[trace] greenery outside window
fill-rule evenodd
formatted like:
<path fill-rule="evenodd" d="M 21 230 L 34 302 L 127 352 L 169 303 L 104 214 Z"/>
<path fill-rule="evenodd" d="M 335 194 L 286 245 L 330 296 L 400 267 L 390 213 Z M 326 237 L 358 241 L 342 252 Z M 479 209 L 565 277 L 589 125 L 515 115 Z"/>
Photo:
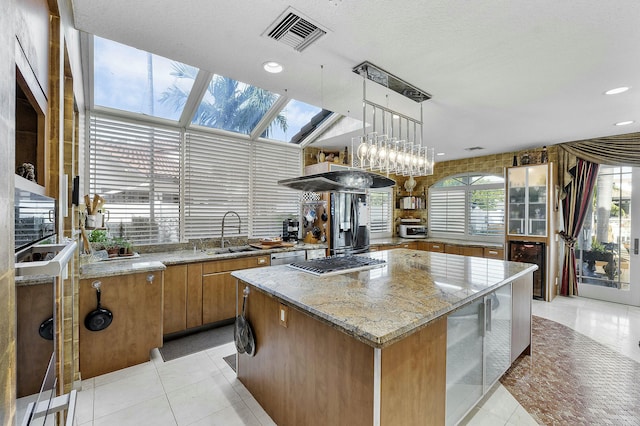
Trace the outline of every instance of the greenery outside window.
<path fill-rule="evenodd" d="M 473 173 L 466 173 L 448 177 L 434 184 L 429 190 L 429 230 L 430 236 L 482 241 L 502 241 L 504 237 L 504 213 L 505 199 L 504 178 L 492 175 Z"/>

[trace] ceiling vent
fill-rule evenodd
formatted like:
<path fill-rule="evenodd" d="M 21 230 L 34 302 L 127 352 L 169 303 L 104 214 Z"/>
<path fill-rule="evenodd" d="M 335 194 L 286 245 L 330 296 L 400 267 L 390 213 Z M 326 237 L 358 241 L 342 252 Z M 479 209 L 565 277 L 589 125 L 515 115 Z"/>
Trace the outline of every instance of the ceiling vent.
<path fill-rule="evenodd" d="M 484 147 L 476 146 L 473 147 L 469 147 L 464 149 L 467 151 L 474 151 L 486 149 Z"/>
<path fill-rule="evenodd" d="M 304 17 L 300 13 L 289 7 L 272 25 L 265 30 L 264 35 L 292 47 L 296 51 L 301 52 L 327 33 L 325 29 L 320 28 L 317 24 L 312 23 L 311 19 Z"/>

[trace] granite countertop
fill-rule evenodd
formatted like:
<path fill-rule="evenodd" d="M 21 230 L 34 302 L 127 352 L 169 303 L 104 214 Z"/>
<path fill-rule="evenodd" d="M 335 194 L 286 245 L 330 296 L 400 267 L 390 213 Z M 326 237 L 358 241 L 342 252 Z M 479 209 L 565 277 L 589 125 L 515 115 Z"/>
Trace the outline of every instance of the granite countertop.
<path fill-rule="evenodd" d="M 15 275 L 15 285 L 18 286 L 38 285 L 45 284 L 49 284 L 54 282 L 55 277 L 50 275 L 45 275 L 40 274 L 36 275 Z"/>
<path fill-rule="evenodd" d="M 214 248 L 203 251 L 199 250 L 178 250 L 140 254 L 133 258 L 118 258 L 114 260 L 94 262 L 85 264 L 80 267 L 80 278 L 83 279 L 110 276 L 124 275 L 134 273 L 166 269 L 167 266 L 199 262 L 240 258 L 254 256 L 268 255 L 272 253 L 300 250 L 325 249 L 327 244 L 314 244 L 300 243 L 290 247 L 266 249 L 249 249 L 245 246 L 230 248 L 232 250 L 246 249 L 248 251 L 235 251 L 229 252 L 229 248 L 223 249 Z"/>
<path fill-rule="evenodd" d="M 450 239 L 436 238 L 431 237 L 423 238 L 413 238 L 391 237 L 387 237 L 385 238 L 370 239 L 370 245 L 393 245 L 420 241 L 427 242 L 432 242 L 462 246 L 476 246 L 493 248 L 504 249 L 504 243 L 473 241 Z"/>
<path fill-rule="evenodd" d="M 429 323 L 461 306 L 537 269 L 537 265 L 481 258 L 403 249 L 368 253 L 363 256 L 385 260 L 387 264 L 381 268 L 321 277 L 293 269 L 285 265 L 243 270 L 232 272 L 233 276 L 373 347 L 380 348 L 387 346 L 424 327 Z"/>

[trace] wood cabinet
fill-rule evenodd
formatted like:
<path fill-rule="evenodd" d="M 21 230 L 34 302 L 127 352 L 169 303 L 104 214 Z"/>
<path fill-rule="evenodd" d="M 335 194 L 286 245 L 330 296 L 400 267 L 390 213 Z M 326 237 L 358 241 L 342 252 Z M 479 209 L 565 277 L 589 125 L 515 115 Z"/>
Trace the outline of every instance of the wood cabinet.
<path fill-rule="evenodd" d="M 478 257 L 491 258 L 503 260 L 504 258 L 504 249 L 478 246 L 473 246 L 453 244 L 447 244 L 439 242 L 418 241 L 417 244 L 417 249 L 425 251 L 437 252 Z"/>
<path fill-rule="evenodd" d="M 393 244 L 375 245 L 370 247 L 370 251 L 381 251 L 394 249 L 399 248 L 411 249 L 415 250 L 418 249 L 418 242 L 403 242 L 401 243 Z"/>
<path fill-rule="evenodd" d="M 437 242 L 419 242 L 419 249 L 421 250 L 435 252 L 444 252 L 445 250 L 445 244 Z"/>
<path fill-rule="evenodd" d="M 504 260 L 504 249 L 500 249 L 494 248 L 484 247 L 483 252 L 484 257 L 486 258 L 490 258 L 495 259 Z"/>
<path fill-rule="evenodd" d="M 16 324 L 17 328 L 16 343 L 16 390 L 18 398 L 38 393 L 42 384 L 48 364 L 54 349 L 54 340 L 46 340 L 40 336 L 39 329 L 42 322 L 53 316 L 53 284 L 50 282 L 36 285 L 17 285 L 16 290 Z"/>
<path fill-rule="evenodd" d="M 162 346 L 163 322 L 163 271 L 154 271 L 121 276 L 113 276 L 94 279 L 84 279 L 80 281 L 79 298 L 79 311 L 80 325 L 79 342 L 80 371 L 83 379 L 89 378 L 138 364 L 150 360 L 150 350 Z M 90 331 L 84 325 L 84 318 L 96 308 L 96 291 L 92 285 L 94 281 L 101 281 L 101 305 L 112 312 L 113 320 L 106 329 L 99 331 Z"/>
<path fill-rule="evenodd" d="M 168 266 L 165 272 L 165 280 L 163 294 L 163 333 L 167 334 L 186 329 L 186 319 L 187 311 L 186 307 L 187 291 L 187 265 L 176 265 L 174 266 Z"/>
<path fill-rule="evenodd" d="M 484 257 L 484 251 L 483 247 L 458 245 L 445 244 L 444 252 L 450 254 L 456 254 L 466 256 L 480 257 Z"/>
<path fill-rule="evenodd" d="M 235 316 L 235 279 L 231 275 L 232 271 L 256 267 L 269 266 L 270 262 L 269 256 L 263 255 L 233 259 L 229 259 L 170 266 L 167 269 L 165 277 L 164 304 L 164 334 L 176 333 L 192 328 L 232 318 Z"/>

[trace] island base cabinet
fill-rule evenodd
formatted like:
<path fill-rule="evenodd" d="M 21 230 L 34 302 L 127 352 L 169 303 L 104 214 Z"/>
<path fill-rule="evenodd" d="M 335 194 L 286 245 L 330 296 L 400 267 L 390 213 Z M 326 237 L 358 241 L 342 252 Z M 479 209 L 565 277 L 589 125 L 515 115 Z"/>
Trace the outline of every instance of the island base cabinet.
<path fill-rule="evenodd" d="M 374 425 L 374 418 L 382 425 L 417 424 L 444 425 L 445 404 L 446 320 L 439 320 L 402 340 L 382 349 L 376 349 L 292 307 L 285 308 L 285 322 L 281 317 L 281 302 L 251 286 L 247 304 L 247 316 L 253 328 L 256 344 L 256 356 L 238 355 L 237 372 L 239 379 L 276 423 L 281 426 L 294 425 Z M 237 293 L 241 295 L 245 285 L 241 282 Z M 241 308 L 241 299 L 236 308 Z M 380 388 L 374 392 L 376 384 Z"/>

